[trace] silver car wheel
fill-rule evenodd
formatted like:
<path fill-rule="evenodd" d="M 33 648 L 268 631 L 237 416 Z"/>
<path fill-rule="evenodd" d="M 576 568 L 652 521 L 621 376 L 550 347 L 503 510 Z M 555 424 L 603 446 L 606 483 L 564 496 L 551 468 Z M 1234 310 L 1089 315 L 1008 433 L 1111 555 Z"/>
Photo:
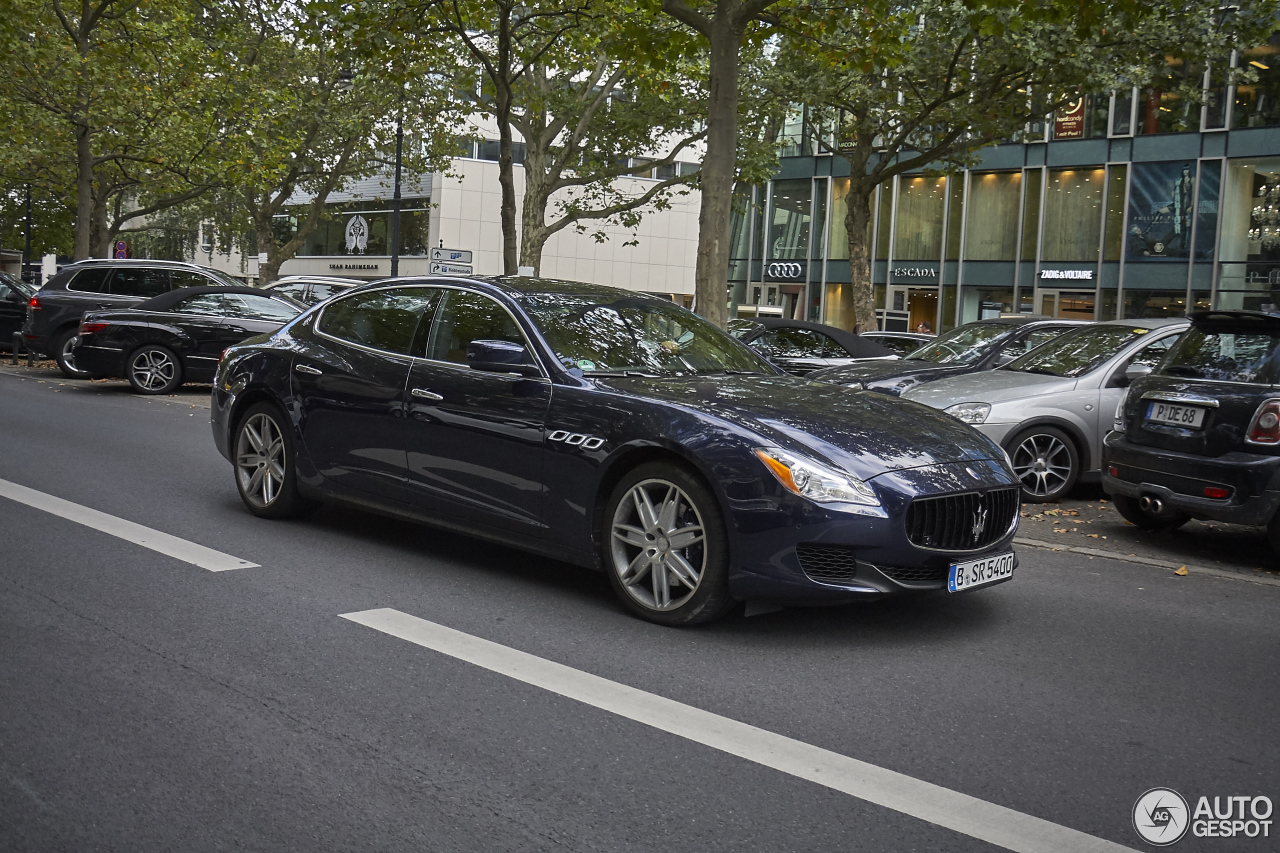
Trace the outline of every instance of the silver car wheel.
<path fill-rule="evenodd" d="M 131 375 L 138 386 L 151 391 L 162 389 L 172 381 L 177 372 L 177 365 L 165 352 L 154 349 L 147 349 L 135 356 L 130 365 Z"/>
<path fill-rule="evenodd" d="M 72 335 L 67 337 L 62 346 L 61 353 L 61 357 L 64 364 L 74 372 L 80 372 L 76 366 L 74 355 L 74 346 L 76 342 L 76 336 Z"/>
<path fill-rule="evenodd" d="M 701 516 L 687 494 L 673 483 L 660 479 L 649 479 L 636 484 L 619 500 L 611 525 L 611 544 L 612 568 L 630 597 L 647 609 L 658 611 L 674 610 L 686 602 L 697 591 L 706 567 L 705 533 Z"/>
<path fill-rule="evenodd" d="M 265 508 L 275 501 L 284 482 L 286 461 L 283 436 L 277 424 L 267 414 L 258 413 L 246 420 L 240 429 L 236 449 L 236 473 L 241 490 L 247 501 L 258 508 Z"/>
<path fill-rule="evenodd" d="M 1070 480 L 1072 473 L 1072 464 L 1070 451 L 1064 443 L 1054 436 L 1045 434 L 1032 434 L 1019 444 L 1012 455 L 1013 468 L 1027 494 L 1040 497 L 1050 495 L 1061 489 Z"/>

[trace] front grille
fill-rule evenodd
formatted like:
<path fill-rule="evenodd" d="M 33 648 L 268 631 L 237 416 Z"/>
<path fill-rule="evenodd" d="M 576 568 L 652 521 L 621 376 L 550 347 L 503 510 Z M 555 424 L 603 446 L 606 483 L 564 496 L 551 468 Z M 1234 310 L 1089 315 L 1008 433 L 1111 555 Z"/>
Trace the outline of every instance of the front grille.
<path fill-rule="evenodd" d="M 1012 525 L 1020 507 L 1020 489 L 1015 487 L 988 491 L 984 494 L 972 493 L 933 498 L 916 498 L 908 509 L 905 522 L 908 539 L 915 545 L 933 549 L 963 551 L 980 549 L 1002 538 Z"/>
<path fill-rule="evenodd" d="M 880 572 L 896 582 L 906 585 L 932 583 L 939 583 L 946 580 L 949 572 L 949 565 L 943 565 L 935 568 L 917 567 L 909 568 L 905 567 L 883 566 L 877 566 Z"/>
<path fill-rule="evenodd" d="M 850 583 L 854 581 L 857 573 L 857 566 L 853 550 L 849 548 L 806 544 L 797 545 L 797 553 L 801 567 L 807 576 L 816 581 L 826 583 Z"/>

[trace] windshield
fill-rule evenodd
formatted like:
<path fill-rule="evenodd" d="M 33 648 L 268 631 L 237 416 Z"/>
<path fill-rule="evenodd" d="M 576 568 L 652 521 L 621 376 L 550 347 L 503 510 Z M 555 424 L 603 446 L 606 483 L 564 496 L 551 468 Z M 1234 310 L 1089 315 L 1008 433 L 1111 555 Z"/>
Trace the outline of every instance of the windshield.
<path fill-rule="evenodd" d="M 729 334 L 735 338 L 740 339 L 755 328 L 758 324 L 755 321 L 747 319 L 730 319 L 727 324 Z"/>
<path fill-rule="evenodd" d="M 685 309 L 656 298 L 603 293 L 595 294 L 536 293 L 523 295 L 521 302 L 564 366 L 581 369 L 586 374 L 631 372 L 659 375 L 724 373 L 776 373 L 761 357 L 717 327 Z"/>
<path fill-rule="evenodd" d="M 1079 376 L 1089 372 L 1118 353 L 1127 344 L 1147 334 L 1151 330 L 1122 325 L 1095 325 L 1081 328 L 1057 338 L 1006 365 L 1003 369 L 1067 377 Z"/>
<path fill-rule="evenodd" d="M 30 297 L 36 290 L 31 286 L 17 278 L 6 273 L 0 272 L 0 284 L 4 284 L 9 286 L 24 296 Z"/>
<path fill-rule="evenodd" d="M 959 327 L 935 339 L 905 356 L 906 359 L 921 360 L 939 363 L 968 364 L 978 361 L 988 350 L 990 345 L 1011 335 L 1015 327 L 1010 325 L 990 323 L 978 323 Z"/>
<path fill-rule="evenodd" d="M 1202 379 L 1268 384 L 1276 384 L 1280 379 L 1280 334 L 1252 330 L 1233 333 L 1221 332 L 1207 332 L 1193 327 L 1181 338 L 1160 370 L 1165 375 Z"/>

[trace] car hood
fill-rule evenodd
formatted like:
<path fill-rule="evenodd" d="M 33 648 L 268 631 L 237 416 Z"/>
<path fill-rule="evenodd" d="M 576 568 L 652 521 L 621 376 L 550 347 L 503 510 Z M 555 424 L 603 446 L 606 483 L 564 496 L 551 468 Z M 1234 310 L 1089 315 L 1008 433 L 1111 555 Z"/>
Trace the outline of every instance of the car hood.
<path fill-rule="evenodd" d="M 985 402 L 991 404 L 1071 390 L 1076 386 L 1077 379 L 1073 377 L 1059 377 L 1008 370 L 993 370 L 945 378 L 905 392 L 902 397 L 939 409 L 963 402 Z"/>
<path fill-rule="evenodd" d="M 953 418 L 919 405 L 881 395 L 793 377 L 741 376 L 649 379 L 635 378 L 598 380 L 601 384 L 635 396 L 698 411 L 755 432 L 768 443 L 828 459 L 864 480 L 891 471 L 944 463 L 989 459 L 1003 460 L 1003 453 L 989 439 Z"/>
<path fill-rule="evenodd" d="M 968 373 L 975 369 L 969 364 L 942 364 L 921 360 L 902 360 L 876 359 L 830 369 L 813 375 L 812 379 L 846 385 L 858 384 L 867 389 L 898 395 L 917 385 L 943 378 Z"/>

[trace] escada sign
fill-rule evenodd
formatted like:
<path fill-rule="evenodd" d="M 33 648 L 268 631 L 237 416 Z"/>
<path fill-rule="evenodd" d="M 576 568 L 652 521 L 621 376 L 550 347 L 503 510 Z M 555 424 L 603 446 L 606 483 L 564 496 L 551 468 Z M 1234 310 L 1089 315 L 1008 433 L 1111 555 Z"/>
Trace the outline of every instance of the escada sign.
<path fill-rule="evenodd" d="M 938 274 L 937 268 L 907 267 L 900 267 L 891 269 L 891 275 L 900 278 L 936 278 Z"/>

